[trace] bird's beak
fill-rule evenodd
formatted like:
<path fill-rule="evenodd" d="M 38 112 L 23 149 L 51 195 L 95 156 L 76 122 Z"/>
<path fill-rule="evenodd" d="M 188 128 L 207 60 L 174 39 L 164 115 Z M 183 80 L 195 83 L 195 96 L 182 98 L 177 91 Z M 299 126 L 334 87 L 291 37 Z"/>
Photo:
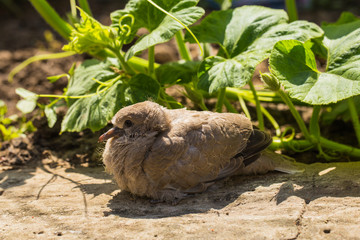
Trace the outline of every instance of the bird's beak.
<path fill-rule="evenodd" d="M 110 129 L 105 133 L 103 134 L 99 137 L 98 141 L 101 142 L 105 141 L 113 137 L 119 137 L 123 135 L 124 134 L 124 130 L 117 127 L 114 127 Z"/>

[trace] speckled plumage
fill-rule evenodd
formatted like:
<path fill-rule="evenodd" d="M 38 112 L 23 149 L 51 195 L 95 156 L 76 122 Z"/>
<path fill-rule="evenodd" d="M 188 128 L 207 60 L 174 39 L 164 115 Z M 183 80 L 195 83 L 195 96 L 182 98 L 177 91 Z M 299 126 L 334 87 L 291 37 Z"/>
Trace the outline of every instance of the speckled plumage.
<path fill-rule="evenodd" d="M 108 139 L 103 156 L 103 161 L 108 172 L 113 175 L 120 188 L 140 196 L 146 196 L 159 201 L 176 201 L 189 193 L 202 192 L 215 181 L 236 174 L 262 173 L 275 169 L 274 164 L 267 160 L 257 160 L 246 167 L 242 161 L 247 157 L 240 154 L 250 150 L 254 159 L 259 157 L 260 153 L 270 142 L 260 143 L 258 148 L 257 143 L 252 143 L 253 149 L 249 148 L 249 138 L 254 132 L 251 121 L 241 114 L 190 111 L 185 109 L 169 110 L 155 103 L 147 101 L 123 108 L 115 115 L 112 121 L 114 128 L 102 136 L 101 140 Z"/>

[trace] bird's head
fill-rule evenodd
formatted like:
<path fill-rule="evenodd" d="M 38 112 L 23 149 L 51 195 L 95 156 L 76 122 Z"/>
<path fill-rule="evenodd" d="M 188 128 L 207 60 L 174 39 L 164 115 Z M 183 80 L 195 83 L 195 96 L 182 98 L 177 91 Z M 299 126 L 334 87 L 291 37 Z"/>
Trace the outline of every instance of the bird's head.
<path fill-rule="evenodd" d="M 162 132 L 167 130 L 170 128 L 170 124 L 164 110 L 166 110 L 165 108 L 156 103 L 148 101 L 139 103 L 125 107 L 119 110 L 115 115 L 112 120 L 113 127 L 107 132 L 100 136 L 99 141 L 104 141 L 114 137 L 118 138 L 123 136 L 127 139 L 136 139 L 137 137 L 146 135 L 147 133 Z"/>

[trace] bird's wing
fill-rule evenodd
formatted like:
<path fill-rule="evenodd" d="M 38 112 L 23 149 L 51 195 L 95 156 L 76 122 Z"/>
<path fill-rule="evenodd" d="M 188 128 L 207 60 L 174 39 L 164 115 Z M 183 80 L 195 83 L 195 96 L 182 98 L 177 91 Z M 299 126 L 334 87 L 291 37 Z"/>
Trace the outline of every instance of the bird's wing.
<path fill-rule="evenodd" d="M 184 190 L 195 186 L 200 183 L 209 181 L 217 178 L 222 169 L 228 165 L 234 156 L 246 148 L 247 141 L 252 132 L 252 126 L 250 121 L 244 116 L 237 114 L 221 114 L 205 112 L 199 112 L 175 110 L 169 110 L 169 117 L 171 120 L 171 130 L 165 134 L 159 136 L 153 145 L 147 157 L 143 163 L 143 169 L 146 174 L 156 185 L 166 187 Z"/>

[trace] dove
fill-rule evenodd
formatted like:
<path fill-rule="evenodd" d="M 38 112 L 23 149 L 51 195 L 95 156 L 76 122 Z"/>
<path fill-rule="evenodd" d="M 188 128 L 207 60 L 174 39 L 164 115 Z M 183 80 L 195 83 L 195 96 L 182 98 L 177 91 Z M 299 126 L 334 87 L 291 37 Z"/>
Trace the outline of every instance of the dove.
<path fill-rule="evenodd" d="M 108 173 L 112 174 L 120 189 L 136 195 L 150 198 L 154 201 L 176 203 L 191 194 L 204 192 L 210 186 L 217 181 L 236 175 L 261 174 L 274 170 L 292 173 L 294 169 L 284 164 L 265 150 L 272 143 L 272 138 L 268 133 L 253 128 L 251 121 L 242 114 L 226 113 L 217 113 L 206 111 L 197 111 L 182 109 L 168 109 L 150 101 L 145 101 L 122 108 L 115 115 L 112 120 L 113 128 L 100 136 L 99 141 L 107 141 L 103 155 L 103 162 Z"/>

